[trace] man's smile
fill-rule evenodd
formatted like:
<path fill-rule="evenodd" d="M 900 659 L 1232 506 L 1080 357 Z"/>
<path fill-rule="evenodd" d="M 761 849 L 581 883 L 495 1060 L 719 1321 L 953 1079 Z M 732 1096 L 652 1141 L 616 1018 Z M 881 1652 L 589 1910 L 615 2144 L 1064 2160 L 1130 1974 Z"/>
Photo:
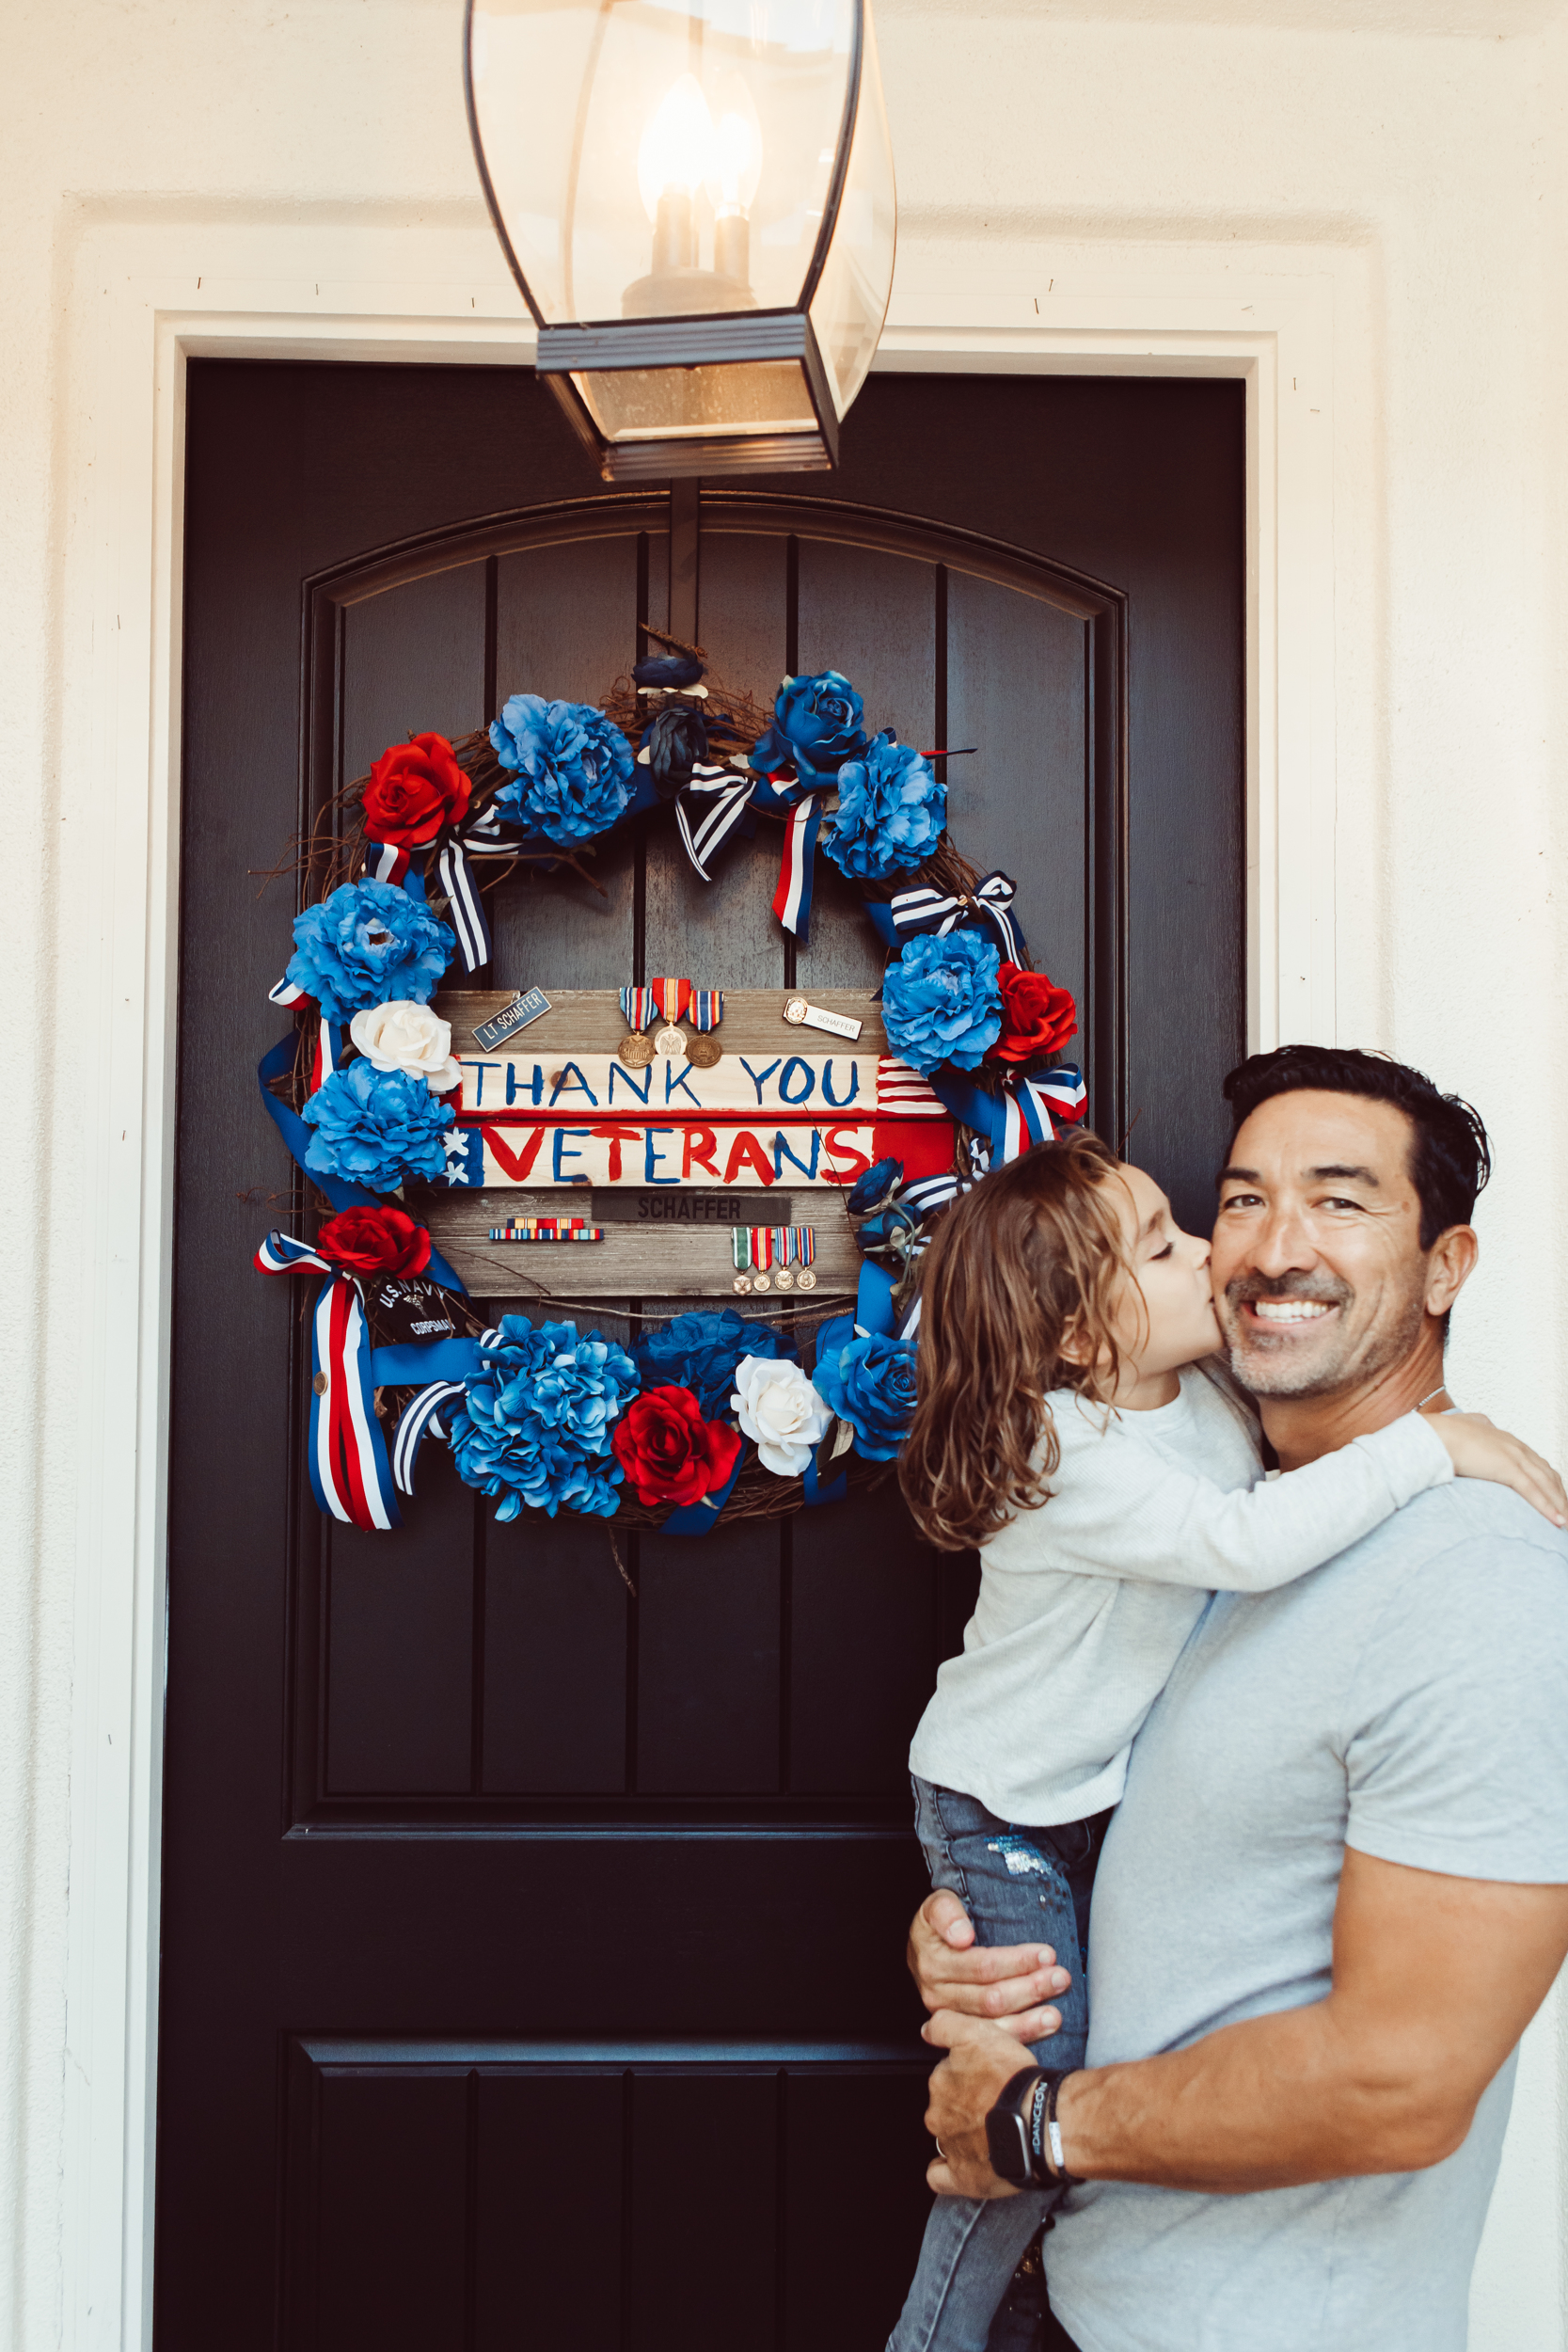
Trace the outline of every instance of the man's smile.
<path fill-rule="evenodd" d="M 1257 1321 L 1272 1327 L 1316 1322 L 1339 1311 L 1334 1302 L 1288 1298 L 1284 1299 L 1257 1299 L 1245 1303 L 1243 1311 Z"/>

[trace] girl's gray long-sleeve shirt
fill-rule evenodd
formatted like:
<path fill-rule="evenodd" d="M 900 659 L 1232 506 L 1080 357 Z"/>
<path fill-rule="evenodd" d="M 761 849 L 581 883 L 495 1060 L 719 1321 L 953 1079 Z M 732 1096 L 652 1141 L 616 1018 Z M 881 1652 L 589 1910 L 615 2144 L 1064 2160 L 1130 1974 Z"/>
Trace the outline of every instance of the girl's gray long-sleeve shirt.
<path fill-rule="evenodd" d="M 1017 1516 L 981 1549 L 981 1590 L 959 1656 L 945 1661 L 911 1748 L 910 1768 L 924 1779 L 966 1791 L 1005 1820 L 1045 1826 L 1093 1815 L 1120 1800 L 1131 1743 L 1214 1590 L 1263 1593 L 1323 1565 L 1421 1492 L 1454 1476 L 1448 1452 L 1425 1418 L 1415 1412 L 1300 1470 L 1264 1481 L 1257 1421 L 1220 1376 L 1195 1366 L 1182 1370 L 1178 1399 L 1153 1410 L 1117 1413 L 1064 1390 L 1048 1398 L 1061 1451 L 1048 1502 Z"/>

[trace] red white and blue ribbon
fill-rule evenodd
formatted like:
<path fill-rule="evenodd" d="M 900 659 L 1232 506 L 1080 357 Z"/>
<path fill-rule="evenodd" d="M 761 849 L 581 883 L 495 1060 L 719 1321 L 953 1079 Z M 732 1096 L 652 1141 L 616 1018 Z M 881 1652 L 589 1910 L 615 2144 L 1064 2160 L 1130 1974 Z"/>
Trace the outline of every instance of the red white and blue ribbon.
<path fill-rule="evenodd" d="M 277 1231 L 269 1233 L 254 1257 L 259 1271 L 284 1275 L 301 1268 L 317 1268 L 328 1276 L 318 1297 L 312 1319 L 312 1375 L 309 1451 L 309 1476 L 319 1508 L 339 1520 L 370 1533 L 400 1524 L 390 1467 L 374 1406 L 374 1392 L 365 1316 L 356 1282 L 309 1246 Z"/>
<path fill-rule="evenodd" d="M 312 1094 L 319 1090 L 326 1076 L 341 1065 L 343 1049 L 343 1025 L 322 1017 L 319 1023 L 312 1049 L 311 1062 L 306 1089 Z M 316 1001 L 307 992 L 285 979 L 269 992 L 269 1001 L 286 1009 L 313 1006 Z"/>
<path fill-rule="evenodd" d="M 367 839 L 363 845 L 364 860 L 364 878 L 398 886 L 404 885 L 410 867 L 410 855 L 406 848 Z"/>
<path fill-rule="evenodd" d="M 1086 1089 L 1077 1067 L 1062 1064 L 1037 1076 L 1015 1079 L 1001 1095 L 991 1093 L 958 1073 L 943 1069 L 934 1073 L 930 1083 L 951 1116 L 985 1139 L 992 1166 L 1006 1164 L 1036 1144 L 1053 1140 L 1058 1126 L 1076 1124 L 1086 1113 Z"/>
<path fill-rule="evenodd" d="M 815 875 L 816 851 L 822 814 L 823 795 L 809 792 L 794 803 L 785 820 L 784 848 L 779 879 L 772 904 L 773 911 L 783 926 L 804 945 L 807 941 Z"/>
<path fill-rule="evenodd" d="M 649 1025 L 654 1017 L 656 1006 L 652 989 L 647 986 L 627 985 L 620 990 L 620 1003 L 624 1017 L 632 1030 L 640 1032 Z"/>
<path fill-rule="evenodd" d="M 698 1033 L 709 1033 L 721 1025 L 723 1018 L 723 994 L 721 991 L 705 990 L 693 988 L 688 1015 Z"/>

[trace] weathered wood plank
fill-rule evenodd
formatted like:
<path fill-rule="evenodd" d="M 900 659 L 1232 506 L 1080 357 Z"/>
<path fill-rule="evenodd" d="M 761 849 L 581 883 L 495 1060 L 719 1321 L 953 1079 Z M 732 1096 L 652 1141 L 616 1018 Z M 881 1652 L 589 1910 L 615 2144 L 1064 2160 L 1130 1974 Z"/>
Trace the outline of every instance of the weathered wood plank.
<path fill-rule="evenodd" d="M 568 1203 L 561 1191 L 506 1191 L 451 1199 L 431 1196 L 423 1212 L 436 1246 L 474 1296 L 556 1295 L 568 1297 L 712 1297 L 732 1295 L 735 1275 L 729 1228 L 681 1228 L 607 1224 L 601 1243 L 587 1245 L 491 1244 L 487 1232 L 509 1216 L 560 1215 Z M 813 1216 L 807 1195 L 784 1200 L 768 1194 L 766 1223 L 812 1223 L 816 1235 L 816 1300 L 827 1294 L 854 1291 L 861 1256 L 838 1199 L 829 1200 L 826 1215 Z"/>
<path fill-rule="evenodd" d="M 853 1051 L 866 1056 L 889 1052 L 880 1009 L 870 989 L 752 990 L 725 993 L 723 1022 L 717 1035 L 725 1052 L 756 1052 L 792 1042 L 796 1051 L 832 1050 L 821 1033 L 785 1023 L 782 1009 L 794 993 L 808 993 L 814 1005 L 861 1020 L 863 1025 Z M 536 979 L 551 1001 L 551 1009 L 508 1042 L 507 1052 L 518 1054 L 548 1048 L 562 1052 L 612 1052 L 627 1031 L 615 989 L 554 988 L 546 974 Z M 515 989 L 498 992 L 446 991 L 436 997 L 435 1009 L 452 1027 L 452 1051 L 459 1058 L 476 1053 L 473 1028 L 512 1003 Z"/>

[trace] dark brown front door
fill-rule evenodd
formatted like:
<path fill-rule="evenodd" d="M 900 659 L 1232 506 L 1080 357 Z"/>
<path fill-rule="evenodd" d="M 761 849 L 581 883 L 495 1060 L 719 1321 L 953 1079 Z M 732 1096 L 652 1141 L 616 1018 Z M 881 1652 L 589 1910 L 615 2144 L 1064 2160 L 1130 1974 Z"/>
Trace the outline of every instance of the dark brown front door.
<path fill-rule="evenodd" d="M 260 1234 L 298 1213 L 297 1184 L 259 1104 L 252 1071 L 281 1025 L 264 998 L 287 957 L 293 885 L 258 882 L 325 798 L 410 728 L 466 732 L 516 690 L 599 701 L 669 609 L 672 501 L 602 491 L 533 382 L 511 372 L 199 362 L 190 370 L 179 1189 L 161 2026 L 157 2321 L 160 2352 L 652 2352 L 663 2346 L 877 2352 L 896 2312 L 924 2219 L 923 2054 L 901 1958 L 902 1925 L 925 1883 L 909 1827 L 905 1750 L 940 1661 L 960 1637 L 974 1570 L 925 1550 L 887 1496 L 702 1539 L 624 1539 L 625 1581 L 602 1525 L 526 1517 L 501 1528 L 428 1446 L 405 1527 L 371 1538 L 318 1519 L 302 1470 L 305 1355 L 296 1301 L 249 1265 Z M 1167 1183 L 1185 1219 L 1203 1220 L 1223 1127 L 1217 1080 L 1242 1046 L 1242 389 L 1227 383 L 877 377 L 847 421 L 841 470 L 677 501 L 676 570 L 696 560 L 699 632 L 715 671 L 766 697 L 784 671 L 840 667 L 905 741 L 980 747 L 949 771 L 953 832 L 970 857 L 1011 871 L 1035 955 L 1080 995 L 1093 1120 Z M 494 985 L 610 985 L 677 970 L 718 988 L 875 985 L 870 927 L 830 870 L 798 961 L 769 914 L 773 845 L 738 843 L 708 888 L 657 825 L 598 860 L 598 882 L 509 884 L 496 912 Z"/>

